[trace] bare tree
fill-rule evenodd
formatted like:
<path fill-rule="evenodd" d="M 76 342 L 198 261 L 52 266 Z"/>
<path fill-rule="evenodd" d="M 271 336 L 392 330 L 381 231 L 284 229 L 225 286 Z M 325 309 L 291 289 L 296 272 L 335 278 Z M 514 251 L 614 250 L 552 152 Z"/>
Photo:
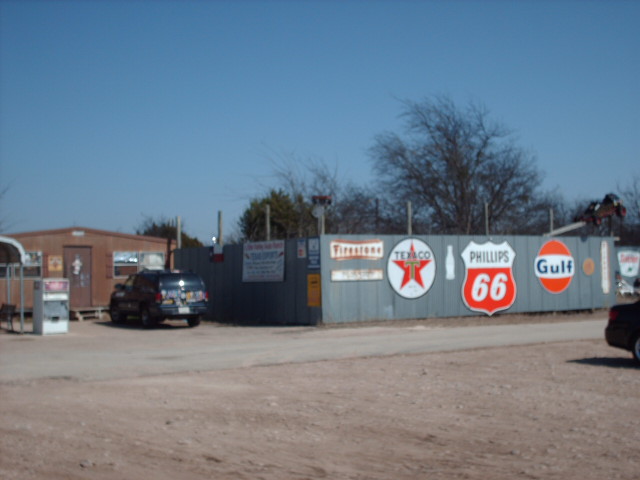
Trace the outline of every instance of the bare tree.
<path fill-rule="evenodd" d="M 173 220 L 163 216 L 157 218 L 153 218 L 149 216 L 144 216 L 144 219 L 136 230 L 136 235 L 145 235 L 174 240 L 177 236 L 177 226 Z M 203 245 L 201 241 L 181 231 L 181 240 L 182 246 L 186 248 L 193 247 L 202 247 Z"/>
<path fill-rule="evenodd" d="M 313 225 L 313 219 L 310 214 L 313 195 L 321 195 L 334 197 L 338 189 L 338 179 L 337 168 L 332 170 L 323 162 L 316 158 L 302 158 L 292 152 L 271 152 L 268 159 L 272 165 L 276 181 L 279 186 L 278 190 L 290 198 L 297 232 L 296 236 L 301 237 L 309 235 L 310 221 Z M 263 200 L 267 199 L 272 193 L 266 194 Z M 270 186 L 269 191 L 273 191 Z"/>
<path fill-rule="evenodd" d="M 618 187 L 619 192 L 627 211 L 621 230 L 621 243 L 625 245 L 640 245 L 640 175 L 636 174 L 629 180 L 627 186 Z"/>
<path fill-rule="evenodd" d="M 337 166 L 331 167 L 319 158 L 301 158 L 293 153 L 279 153 L 270 158 L 277 181 L 290 198 L 297 199 L 295 209 L 298 213 L 299 237 L 308 234 L 309 213 L 313 196 L 331 196 L 331 204 L 326 210 L 326 232 L 343 234 L 376 233 L 384 224 L 381 206 L 385 200 L 371 189 L 342 179 Z"/>
<path fill-rule="evenodd" d="M 630 180 L 626 187 L 618 187 L 621 196 L 627 209 L 627 216 L 631 223 L 640 223 L 640 175 L 635 174 Z"/>
<path fill-rule="evenodd" d="M 428 225 L 432 233 L 451 234 L 476 234 L 485 232 L 485 205 L 489 215 L 491 233 L 523 233 L 541 228 L 548 217 L 548 203 L 538 191 L 542 178 L 533 164 L 533 156 L 515 145 L 508 129 L 489 120 L 487 110 L 474 104 L 469 105 L 462 111 L 447 97 L 437 97 L 419 102 L 404 102 L 404 115 L 408 135 L 404 138 L 392 132 L 378 135 L 371 151 L 375 172 L 379 175 L 380 189 L 389 193 L 390 198 L 399 204 L 412 203 L 417 224 Z"/>

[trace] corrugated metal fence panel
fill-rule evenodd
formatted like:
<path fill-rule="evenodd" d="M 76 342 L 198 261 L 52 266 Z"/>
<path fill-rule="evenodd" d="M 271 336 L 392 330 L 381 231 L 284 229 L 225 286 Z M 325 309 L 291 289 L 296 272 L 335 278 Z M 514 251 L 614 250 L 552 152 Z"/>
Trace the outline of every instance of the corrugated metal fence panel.
<path fill-rule="evenodd" d="M 175 257 L 176 268 L 189 269 L 199 274 L 206 283 L 210 295 L 209 318 L 214 321 L 277 325 L 315 325 L 321 322 L 320 308 L 307 308 L 307 263 L 297 258 L 296 241 L 286 241 L 285 246 L 285 277 L 283 282 L 242 282 L 243 245 L 233 245 L 223 246 L 224 262 L 211 262 L 209 256 L 210 248 L 193 248 L 176 250 Z"/>
<path fill-rule="evenodd" d="M 394 290 L 388 271 L 389 256 L 395 247 L 408 237 L 403 236 L 327 235 L 320 239 L 320 270 L 310 269 L 308 256 L 297 256 L 298 239 L 285 242 L 285 277 L 283 282 L 242 283 L 243 245 L 224 246 L 224 263 L 210 263 L 208 248 L 176 250 L 175 264 L 179 268 L 190 269 L 200 274 L 207 284 L 210 295 L 210 318 L 222 322 L 244 322 L 258 324 L 287 324 L 306 325 L 381 320 L 479 315 L 484 314 L 467 306 L 463 292 L 467 271 L 461 254 L 472 241 L 481 246 L 489 240 L 483 236 L 416 236 L 412 238 L 426 243 L 431 252 L 435 268 L 432 286 L 418 298 L 405 298 Z M 508 307 L 493 314 L 607 308 L 615 303 L 614 275 L 617 263 L 612 239 L 595 237 L 565 237 L 557 238 L 569 249 L 573 274 L 566 290 L 555 294 L 547 290 L 535 273 L 535 262 L 541 248 L 552 238 L 533 236 L 503 236 L 490 238 L 495 246 L 506 242 L 515 253 L 510 273 L 516 285 L 515 301 Z M 332 256 L 332 247 L 341 242 L 359 245 L 382 244 L 382 252 L 373 258 L 362 258 L 358 255 Z M 308 274 L 321 273 L 322 307 L 308 307 L 307 284 Z M 604 243 L 607 256 L 604 264 L 601 253 Z M 603 285 L 609 285 L 609 293 L 603 293 Z M 608 277 L 603 282 L 603 270 Z"/>
<path fill-rule="evenodd" d="M 488 241 L 486 237 L 460 236 L 420 236 L 412 237 L 426 243 L 431 249 L 436 266 L 433 284 L 425 294 L 418 298 L 404 298 L 391 287 L 387 265 L 391 253 L 395 246 L 407 238 L 403 236 L 329 236 L 322 237 L 322 260 L 323 320 L 326 324 L 370 320 L 466 316 L 483 314 L 466 306 L 462 291 L 467 271 L 461 254 L 470 243 L 483 244 Z M 513 313 L 555 311 L 606 308 L 616 302 L 612 280 L 613 242 L 608 238 L 596 238 L 564 237 L 559 240 L 567 246 L 573 259 L 566 267 L 573 269 L 573 276 L 566 290 L 559 293 L 552 293 L 545 289 L 535 273 L 535 261 L 542 246 L 553 239 L 534 236 L 498 236 L 490 238 L 493 244 L 507 242 L 515 252 L 512 268 L 512 273 L 516 287 L 516 295 L 512 306 L 494 313 Z M 332 241 L 339 242 L 346 239 L 356 242 L 370 241 L 374 239 L 383 240 L 384 254 L 382 258 L 374 260 L 352 259 L 330 259 Z M 382 270 L 384 279 L 367 281 L 332 281 L 332 272 L 337 271 Z M 602 242 L 606 244 L 609 253 L 607 270 L 611 287 L 609 293 L 603 293 L 601 248 Z M 450 249 L 453 255 L 453 275 L 447 275 L 447 253 Z M 589 265 L 594 266 L 591 272 Z"/>

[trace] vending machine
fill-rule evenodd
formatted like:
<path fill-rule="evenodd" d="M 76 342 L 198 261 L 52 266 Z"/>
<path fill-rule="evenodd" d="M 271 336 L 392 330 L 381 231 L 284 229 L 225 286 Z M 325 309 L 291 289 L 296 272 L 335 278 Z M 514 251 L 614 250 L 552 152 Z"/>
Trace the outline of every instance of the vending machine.
<path fill-rule="evenodd" d="M 69 324 L 69 280 L 65 278 L 44 278 L 41 280 L 34 282 L 33 326 L 33 333 L 40 335 L 68 333 Z"/>

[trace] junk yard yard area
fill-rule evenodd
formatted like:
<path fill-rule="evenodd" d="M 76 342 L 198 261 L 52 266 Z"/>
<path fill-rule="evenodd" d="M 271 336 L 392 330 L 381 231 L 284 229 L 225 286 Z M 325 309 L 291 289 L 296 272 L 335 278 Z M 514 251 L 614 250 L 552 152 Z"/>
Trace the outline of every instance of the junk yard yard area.
<path fill-rule="evenodd" d="M 376 338 L 383 343 L 442 335 L 443 330 L 463 332 L 476 326 L 449 328 L 422 322 L 352 328 L 270 328 L 234 327 L 206 324 L 192 330 L 176 324 L 149 331 L 136 326 L 113 326 L 107 321 L 71 323 L 69 334 L 52 336 L 0 334 L 0 477 L 4 479 L 268 479 L 541 479 L 636 479 L 640 471 L 640 373 L 628 352 L 608 347 L 602 337 L 548 342 L 420 353 L 415 346 L 394 354 L 363 354 L 365 339 Z M 594 324 L 603 332 L 607 312 L 576 319 L 576 330 Z M 548 324 L 538 318 L 536 322 L 551 331 L 564 324 L 556 318 Z M 321 349 L 327 359 L 302 356 Z M 330 354 L 348 343 L 352 353 Z"/>

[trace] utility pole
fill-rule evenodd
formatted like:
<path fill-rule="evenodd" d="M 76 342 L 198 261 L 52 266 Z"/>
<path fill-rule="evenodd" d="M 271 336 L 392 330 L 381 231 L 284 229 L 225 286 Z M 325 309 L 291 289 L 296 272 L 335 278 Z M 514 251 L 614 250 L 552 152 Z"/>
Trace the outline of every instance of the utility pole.
<path fill-rule="evenodd" d="M 270 205 L 266 203 L 265 208 L 265 221 L 266 241 L 270 241 L 271 237 L 270 218 Z"/>
<path fill-rule="evenodd" d="M 217 242 L 218 240 L 219 245 L 223 245 L 223 213 L 222 211 L 218 211 L 218 237 Z"/>
<path fill-rule="evenodd" d="M 331 196 L 324 196 L 313 196 L 312 199 L 314 206 L 312 210 L 312 214 L 318 219 L 318 235 L 325 235 L 325 210 L 327 206 L 331 205 L 332 201 Z"/>
<path fill-rule="evenodd" d="M 484 203 L 485 223 L 485 229 L 486 235 L 488 238 L 489 234 L 489 207 L 487 202 Z"/>
<path fill-rule="evenodd" d="M 182 242 L 181 221 L 181 217 L 177 215 L 176 222 L 176 226 L 177 224 L 176 231 L 176 241 L 177 247 L 179 250 L 182 246 Z"/>

